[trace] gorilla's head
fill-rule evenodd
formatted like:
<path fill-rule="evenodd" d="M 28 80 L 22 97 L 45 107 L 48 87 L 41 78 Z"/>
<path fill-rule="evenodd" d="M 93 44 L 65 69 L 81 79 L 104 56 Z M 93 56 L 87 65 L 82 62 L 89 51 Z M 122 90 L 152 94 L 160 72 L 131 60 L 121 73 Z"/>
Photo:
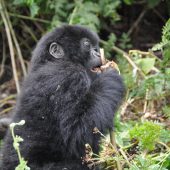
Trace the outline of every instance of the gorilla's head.
<path fill-rule="evenodd" d="M 54 63 L 59 61 L 60 60 L 66 60 L 71 62 L 78 63 L 84 66 L 89 69 L 99 66 L 102 64 L 99 50 L 99 40 L 98 35 L 86 28 L 79 26 L 70 26 L 66 25 L 59 28 L 56 28 L 54 31 L 47 34 L 43 37 L 42 37 L 33 53 L 33 57 L 32 61 L 33 65 L 40 64 L 44 64 L 47 62 L 52 62 Z"/>

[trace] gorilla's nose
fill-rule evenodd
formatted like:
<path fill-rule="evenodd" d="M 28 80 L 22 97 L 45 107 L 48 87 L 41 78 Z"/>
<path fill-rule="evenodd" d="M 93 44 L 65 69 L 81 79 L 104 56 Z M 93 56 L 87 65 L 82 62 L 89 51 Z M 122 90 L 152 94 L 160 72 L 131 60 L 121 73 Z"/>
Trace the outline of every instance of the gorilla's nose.
<path fill-rule="evenodd" d="M 92 50 L 92 55 L 95 57 L 101 57 L 100 53 L 94 50 Z"/>

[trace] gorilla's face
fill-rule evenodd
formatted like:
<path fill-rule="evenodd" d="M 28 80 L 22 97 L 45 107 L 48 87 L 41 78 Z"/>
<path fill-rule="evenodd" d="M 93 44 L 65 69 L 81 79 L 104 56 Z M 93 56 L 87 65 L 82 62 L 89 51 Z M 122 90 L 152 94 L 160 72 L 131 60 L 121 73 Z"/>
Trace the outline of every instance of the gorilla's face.
<path fill-rule="evenodd" d="M 79 26 L 64 26 L 54 30 L 53 32 L 49 33 L 42 38 L 38 44 L 38 45 L 34 52 L 34 60 L 33 58 L 34 63 L 44 63 L 44 64 L 49 61 L 51 62 L 51 61 L 55 63 L 55 61 L 58 62 L 58 60 L 66 60 L 72 62 L 76 64 L 80 64 L 87 68 L 88 69 L 92 69 L 101 65 L 102 64 L 100 55 L 99 46 L 99 40 L 98 35 L 86 28 Z M 38 53 L 39 55 L 36 54 Z"/>
<path fill-rule="evenodd" d="M 101 58 L 99 48 L 99 39 L 97 35 L 89 30 L 83 27 L 77 26 L 66 26 L 64 27 L 63 28 L 62 26 L 62 33 L 60 37 L 56 32 L 54 36 L 52 37 L 58 36 L 55 41 L 50 44 L 50 46 L 49 51 L 52 56 L 56 58 L 63 58 L 68 60 L 72 62 L 81 64 L 87 68 L 90 69 L 101 65 Z M 56 30 L 56 31 L 60 29 L 60 28 Z"/>
<path fill-rule="evenodd" d="M 87 68 L 91 69 L 99 66 L 102 64 L 101 59 L 100 53 L 99 49 L 100 51 L 98 44 L 93 44 L 90 39 L 86 38 L 82 38 L 80 42 L 81 46 L 80 48 L 81 50 L 82 56 L 87 59 L 84 64 Z"/>

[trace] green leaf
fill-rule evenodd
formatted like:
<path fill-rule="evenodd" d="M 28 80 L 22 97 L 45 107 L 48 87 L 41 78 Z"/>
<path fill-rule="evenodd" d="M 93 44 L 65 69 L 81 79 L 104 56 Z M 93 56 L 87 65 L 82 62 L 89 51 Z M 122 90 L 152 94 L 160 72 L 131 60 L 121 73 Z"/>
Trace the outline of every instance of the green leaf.
<path fill-rule="evenodd" d="M 144 58 L 136 60 L 136 62 L 138 65 L 142 70 L 145 74 L 147 74 L 151 71 L 154 66 L 155 62 L 155 58 Z"/>
<path fill-rule="evenodd" d="M 13 4 L 15 5 L 19 5 L 26 4 L 26 0 L 14 0 Z"/>
<path fill-rule="evenodd" d="M 150 170 L 159 170 L 160 166 L 161 165 L 156 164 L 154 164 L 150 166 L 147 168 Z"/>
<path fill-rule="evenodd" d="M 167 143 L 169 143 L 170 141 L 170 130 L 163 129 L 161 132 L 160 138 L 162 142 Z"/>
<path fill-rule="evenodd" d="M 161 43 L 156 44 L 152 47 L 152 51 L 157 51 L 162 49 L 165 44 L 161 42 Z"/>
<path fill-rule="evenodd" d="M 39 6 L 35 3 L 33 3 L 30 7 L 31 17 L 33 17 L 38 14 L 39 8 Z"/>
<path fill-rule="evenodd" d="M 100 15 L 105 18 L 111 18 L 111 22 L 113 22 L 121 19 L 120 18 L 120 17 L 116 10 L 117 10 L 118 7 L 120 7 L 120 0 L 113 0 L 115 1 L 111 0 L 101 0 L 103 1 L 99 1 L 99 4 L 98 2 L 100 9 Z"/>
<path fill-rule="evenodd" d="M 160 2 L 160 0 L 148 0 L 147 2 L 149 7 L 152 8 L 153 8 L 159 4 Z"/>
<path fill-rule="evenodd" d="M 162 109 L 163 113 L 168 117 L 170 118 L 170 106 L 166 105 L 168 106 L 164 106 Z"/>
<path fill-rule="evenodd" d="M 163 56 L 162 67 L 165 71 L 165 68 L 170 68 L 170 44 L 169 44 L 165 46 L 163 52 Z M 170 42 L 170 41 L 169 40 L 169 42 Z"/>
<path fill-rule="evenodd" d="M 162 37 L 162 41 L 154 46 L 152 49 L 153 51 L 162 50 L 163 50 L 163 47 L 165 47 L 170 44 L 170 18 L 166 23 L 164 27 L 163 26 Z"/>
<path fill-rule="evenodd" d="M 136 125 L 133 129 L 132 128 L 129 132 L 131 139 L 137 139 L 139 141 L 139 145 L 142 149 L 146 149 L 152 151 L 150 150 L 154 150 L 156 141 L 160 139 L 161 131 L 162 131 L 162 127 L 158 124 L 154 123 L 150 121 L 147 121 L 145 122 L 141 125 Z M 141 157 L 140 161 L 143 166 L 143 160 Z"/>
<path fill-rule="evenodd" d="M 72 21 L 72 24 L 78 24 L 86 26 L 86 27 L 90 28 L 95 31 L 98 31 L 100 24 L 99 19 L 97 15 L 99 12 L 99 7 L 97 3 L 89 2 L 85 2 L 82 4 L 78 4 L 77 9 L 77 10 Z"/>
<path fill-rule="evenodd" d="M 22 158 L 22 159 L 20 163 L 15 169 L 16 170 L 29 170 L 31 169 L 27 166 L 27 162 Z"/>
<path fill-rule="evenodd" d="M 28 5 L 32 5 L 34 2 L 35 1 L 36 3 L 36 0 L 24 0 L 26 1 Z"/>
<path fill-rule="evenodd" d="M 120 40 L 118 41 L 120 41 L 119 46 L 123 49 L 133 48 L 132 47 L 131 40 L 127 33 L 123 33 L 121 36 Z"/>
<path fill-rule="evenodd" d="M 107 59 L 111 58 L 111 56 L 110 52 L 113 51 L 112 48 L 115 43 L 117 39 L 115 34 L 113 33 L 112 32 L 109 36 L 109 37 L 106 44 L 104 44 L 105 54 L 105 55 Z"/>
<path fill-rule="evenodd" d="M 127 5 L 131 5 L 134 1 L 135 0 L 124 0 L 124 1 Z"/>

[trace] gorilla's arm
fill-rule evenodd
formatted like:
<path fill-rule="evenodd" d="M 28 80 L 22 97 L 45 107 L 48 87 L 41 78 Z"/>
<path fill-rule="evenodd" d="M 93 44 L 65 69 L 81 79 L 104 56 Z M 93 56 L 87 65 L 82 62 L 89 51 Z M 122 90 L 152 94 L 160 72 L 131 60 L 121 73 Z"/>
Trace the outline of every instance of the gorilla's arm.
<path fill-rule="evenodd" d="M 65 92 L 64 96 L 69 96 L 69 92 L 76 95 L 73 98 L 72 105 L 68 110 L 66 105 L 64 112 L 60 115 L 60 126 L 63 137 L 66 147 L 68 147 L 72 154 L 76 155 L 83 152 L 85 143 L 89 143 L 89 144 L 93 145 L 94 136 L 93 131 L 94 127 L 96 127 L 102 131 L 113 127 L 113 118 L 114 114 L 118 107 L 123 97 L 124 92 L 124 88 L 121 77 L 119 76 L 117 72 L 112 69 L 108 69 L 110 70 L 100 74 L 93 82 L 88 81 L 87 76 L 78 73 L 74 75 L 70 79 L 74 77 L 69 85 L 69 91 Z M 70 81 L 72 80 L 67 80 Z M 89 83 L 90 82 L 90 86 Z"/>

